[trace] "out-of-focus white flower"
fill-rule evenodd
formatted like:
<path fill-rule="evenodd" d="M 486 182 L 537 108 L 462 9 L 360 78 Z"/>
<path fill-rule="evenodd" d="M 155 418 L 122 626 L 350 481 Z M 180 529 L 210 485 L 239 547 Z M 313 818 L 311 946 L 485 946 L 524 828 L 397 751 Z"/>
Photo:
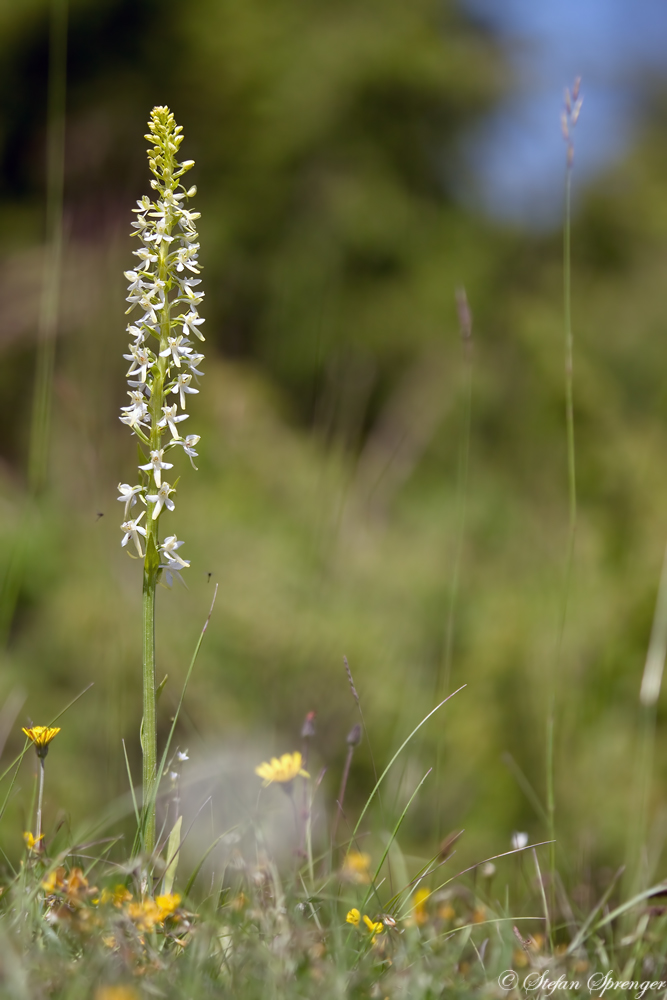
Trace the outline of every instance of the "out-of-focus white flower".
<path fill-rule="evenodd" d="M 159 547 L 160 551 L 165 558 L 180 564 L 181 568 L 189 566 L 189 562 L 182 559 L 178 554 L 176 550 L 183 544 L 182 540 L 178 540 L 176 535 L 171 535 L 166 537 Z"/>
<path fill-rule="evenodd" d="M 186 562 L 182 565 L 174 560 L 168 558 L 164 563 L 160 563 L 160 568 L 163 572 L 163 580 L 169 588 L 172 586 L 174 576 L 178 579 L 180 583 L 184 585 L 184 581 L 180 575 L 180 570 L 184 568 L 188 568 L 190 564 Z"/>
<path fill-rule="evenodd" d="M 200 440 L 200 436 L 194 434 L 186 436 L 186 438 L 177 442 L 177 443 L 182 445 L 184 451 L 190 458 L 193 468 L 197 468 L 194 464 L 193 457 L 197 457 L 198 453 L 195 449 L 197 444 Z"/>

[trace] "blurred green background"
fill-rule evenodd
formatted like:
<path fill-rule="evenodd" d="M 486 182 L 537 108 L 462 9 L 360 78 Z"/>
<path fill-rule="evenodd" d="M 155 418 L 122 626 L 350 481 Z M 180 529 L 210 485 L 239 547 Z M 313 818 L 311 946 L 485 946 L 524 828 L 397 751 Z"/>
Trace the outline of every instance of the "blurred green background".
<path fill-rule="evenodd" d="M 311 768 L 326 767 L 321 809 L 335 800 L 348 731 L 358 718 L 341 659 L 347 653 L 378 765 L 382 765 L 442 693 L 467 685 L 417 736 L 393 781 L 401 805 L 429 765 L 438 763 L 407 819 L 406 843 L 428 855 L 452 828 L 467 829 L 458 851 L 463 863 L 508 849 L 513 829 L 546 840 L 546 831 L 514 773 L 517 767 L 544 800 L 548 676 L 557 672 L 556 783 L 558 836 L 576 872 L 622 862 L 634 787 L 639 692 L 667 533 L 667 397 L 664 362 L 667 249 L 667 100 L 658 76 L 645 83 L 642 127 L 612 165 L 578 186 L 573 235 L 575 395 L 579 516 L 569 608 L 560 657 L 557 652 L 567 540 L 561 233 L 555 228 L 530 229 L 483 213 L 463 142 L 512 88 L 513 69 L 495 32 L 452 0 L 189 0 L 72 0 L 69 11 L 64 246 L 47 487 L 34 505 L 28 497 L 27 466 L 44 244 L 49 8 L 45 0 L 0 3 L 0 419 L 0 555 L 5 764 L 21 749 L 20 725 L 46 722 L 92 680 L 96 684 L 64 718 L 47 765 L 47 814 L 76 824 L 128 787 L 120 739 L 140 774 L 140 568 L 121 551 L 116 483 L 135 482 L 136 447 L 117 414 L 125 399 L 125 270 L 131 266 L 130 209 L 149 186 L 143 135 L 150 106 L 168 103 L 185 131 L 184 156 L 196 159 L 206 316 L 205 372 L 187 430 L 202 433 L 198 475 L 184 464 L 177 508 L 167 527 L 186 540 L 187 587 L 158 593 L 158 674 L 170 676 L 160 705 L 163 737 L 216 582 L 220 591 L 177 733 L 194 769 L 220 750 L 244 746 L 238 765 L 256 783 L 249 761 L 296 748 L 305 712 L 318 712 Z M 665 819 L 665 713 L 660 701 L 650 812 L 652 857 L 659 863 Z M 3 850 L 15 857 L 28 819 L 34 760 L 22 767 L 0 835 Z M 474 317 L 469 453 L 466 476 L 469 373 L 454 300 L 463 285 Z M 352 813 L 373 787 L 372 757 L 365 743 L 355 757 L 350 795 Z"/>

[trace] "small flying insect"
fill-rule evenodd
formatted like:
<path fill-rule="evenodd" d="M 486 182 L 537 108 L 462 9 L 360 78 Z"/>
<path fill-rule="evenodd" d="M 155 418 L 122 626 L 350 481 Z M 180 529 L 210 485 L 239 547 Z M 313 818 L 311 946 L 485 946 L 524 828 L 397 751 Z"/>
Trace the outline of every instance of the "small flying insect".
<path fill-rule="evenodd" d="M 96 520 L 99 521 L 104 515 L 104 513 L 98 511 L 96 515 Z"/>

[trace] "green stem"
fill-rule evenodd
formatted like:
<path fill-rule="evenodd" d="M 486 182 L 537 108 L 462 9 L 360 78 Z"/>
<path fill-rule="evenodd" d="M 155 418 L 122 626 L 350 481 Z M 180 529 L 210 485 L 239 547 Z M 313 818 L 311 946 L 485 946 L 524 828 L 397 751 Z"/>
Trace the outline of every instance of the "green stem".
<path fill-rule="evenodd" d="M 148 855 L 152 854 L 155 844 L 155 791 L 157 756 L 157 736 L 155 682 L 155 604 L 156 574 L 150 569 L 147 551 L 143 581 L 143 713 L 142 732 L 143 774 L 143 802 L 145 817 L 144 839 L 145 850 Z"/>
<path fill-rule="evenodd" d="M 144 850 L 149 857 L 154 851 L 156 824 L 157 732 L 155 646 L 155 600 L 159 558 L 158 546 L 159 542 L 158 522 L 153 517 L 154 504 L 148 503 L 147 508 L 146 537 L 146 550 L 144 562 L 142 604 L 143 610 L 142 634 L 143 640 L 143 711 L 141 741 L 142 745 L 143 767 Z M 156 380 L 150 406 L 151 416 L 151 450 L 159 450 L 160 438 L 156 408 L 162 398 L 162 380 Z"/>
<path fill-rule="evenodd" d="M 44 758 L 39 757 L 40 773 L 38 800 L 36 823 L 35 845 L 38 850 L 41 836 L 42 826 L 42 815 L 43 793 L 44 786 L 45 764 Z"/>
<path fill-rule="evenodd" d="M 566 175 L 565 200 L 564 255 L 564 301 L 565 347 L 566 404 L 569 505 L 569 530 L 570 534 L 568 558 L 571 558 L 571 552 L 574 542 L 577 513 L 573 398 L 573 338 L 571 308 L 571 167 L 569 163 Z"/>
<path fill-rule="evenodd" d="M 4 644 L 11 627 L 24 574 L 25 552 L 29 539 L 34 532 L 35 518 L 38 512 L 34 502 L 46 484 L 48 464 L 49 434 L 62 261 L 66 83 L 67 32 L 67 0 L 51 0 L 50 15 L 49 66 L 47 108 L 47 179 L 45 252 L 39 321 L 36 365 L 28 455 L 29 498 L 14 536 L 3 581 L 0 585 L 0 644 Z"/>
<path fill-rule="evenodd" d="M 349 778 L 349 774 L 355 747 L 349 744 L 342 776 L 340 789 L 337 802 L 331 839 L 332 851 L 336 850 L 336 837 L 340 816 L 343 811 L 343 807 L 347 783 Z"/>
<path fill-rule="evenodd" d="M 457 532 L 453 574 L 450 590 L 445 642 L 443 679 L 440 678 L 440 664 L 438 671 L 436 698 L 449 688 L 450 680 L 455 628 L 455 614 L 459 591 L 462 559 L 466 528 L 467 500 L 469 471 L 472 401 L 472 354 L 470 336 L 469 332 L 463 342 L 464 350 L 463 429 L 459 455 L 459 463 L 457 481 Z"/>
<path fill-rule="evenodd" d="M 447 618 L 443 643 L 437 667 L 434 698 L 439 699 L 450 686 L 454 641 L 456 611 L 458 599 L 466 528 L 472 411 L 473 368 L 472 341 L 472 319 L 465 290 L 461 288 L 455 293 L 463 352 L 463 394 L 461 428 L 456 490 L 456 537 L 453 570 L 449 593 Z M 440 781 L 444 751 L 442 730 L 439 729 L 436 756 L 436 789 L 440 790 Z M 437 813 L 437 839 L 441 837 L 441 811 Z"/>
<path fill-rule="evenodd" d="M 556 865 L 555 778 L 554 751 L 557 704 L 556 678 L 560 665 L 567 615 L 573 563 L 577 515 L 573 388 L 573 337 L 571 307 L 571 197 L 572 151 L 568 146 L 565 192 L 563 248 L 563 272 L 565 361 L 565 388 L 568 488 L 569 509 L 567 553 L 560 626 L 557 645 L 556 660 L 549 682 L 547 726 L 546 769 L 548 832 L 550 843 L 549 865 L 550 869 L 549 900 L 551 911 L 551 927 L 555 910 Z"/>
<path fill-rule="evenodd" d="M 551 931 L 555 909 L 556 850 L 555 837 L 555 799 L 554 776 L 554 736 L 555 714 L 555 693 L 553 684 L 550 692 L 547 725 L 547 753 L 546 757 L 547 779 L 547 808 L 549 847 L 549 869 L 550 873 L 549 896 L 551 919 L 549 923 L 549 936 L 551 941 Z"/>
<path fill-rule="evenodd" d="M 55 349 L 58 319 L 63 240 L 63 211 L 67 34 L 67 0 L 51 0 L 48 101 L 46 247 L 43 288 L 39 322 L 37 359 L 29 454 L 29 483 L 32 496 L 39 494 L 44 487 L 47 477 L 49 434 Z"/>
<path fill-rule="evenodd" d="M 150 857 L 155 847 L 157 786 L 158 782 L 157 765 L 156 675 L 155 662 L 155 596 L 159 565 L 159 520 L 153 520 L 154 503 L 147 503 L 146 541 L 143 583 L 143 712 L 142 735 L 143 773 L 144 849 Z M 160 345 L 158 349 L 157 370 L 153 381 L 149 410 L 151 417 L 150 450 L 160 451 L 162 434 L 158 425 L 164 403 L 164 384 L 167 368 L 167 359 L 160 356 L 160 351 L 167 347 L 171 329 L 170 302 L 168 296 L 170 288 L 167 262 L 168 244 L 163 241 L 159 251 L 158 278 L 165 283 L 166 297 L 160 325 Z M 157 493 L 158 487 L 154 480 L 154 487 Z"/>
<path fill-rule="evenodd" d="M 638 893 L 648 888 L 651 873 L 647 866 L 648 860 L 648 848 L 649 814 L 654 765 L 657 713 L 657 705 L 660 694 L 667 650 L 667 548 L 663 560 L 658 593 L 640 693 L 639 739 L 632 785 L 633 796 L 631 803 L 633 821 L 628 842 L 626 870 L 626 882 L 629 896 Z"/>

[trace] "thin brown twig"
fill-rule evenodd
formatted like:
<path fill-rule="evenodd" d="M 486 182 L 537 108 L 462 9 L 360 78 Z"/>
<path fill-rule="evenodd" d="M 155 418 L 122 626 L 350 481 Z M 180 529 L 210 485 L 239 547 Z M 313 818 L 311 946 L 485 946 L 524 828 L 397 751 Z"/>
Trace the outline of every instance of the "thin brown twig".
<path fill-rule="evenodd" d="M 353 680 L 348 660 L 345 654 L 343 660 L 349 683 L 351 692 L 357 706 L 360 716 L 363 729 L 369 748 L 373 773 L 376 784 L 378 780 L 378 774 L 373 752 L 358 693 Z M 380 808 L 382 811 L 382 801 L 380 796 L 379 799 Z"/>
<path fill-rule="evenodd" d="M 335 850 L 336 842 L 336 835 L 340 816 L 342 812 L 345 795 L 351 764 L 355 749 L 359 745 L 361 738 L 361 727 L 357 723 L 348 735 L 347 740 L 348 748 L 342 776 L 339 794 L 336 805 L 337 805 L 331 837 L 332 846 Z"/>

